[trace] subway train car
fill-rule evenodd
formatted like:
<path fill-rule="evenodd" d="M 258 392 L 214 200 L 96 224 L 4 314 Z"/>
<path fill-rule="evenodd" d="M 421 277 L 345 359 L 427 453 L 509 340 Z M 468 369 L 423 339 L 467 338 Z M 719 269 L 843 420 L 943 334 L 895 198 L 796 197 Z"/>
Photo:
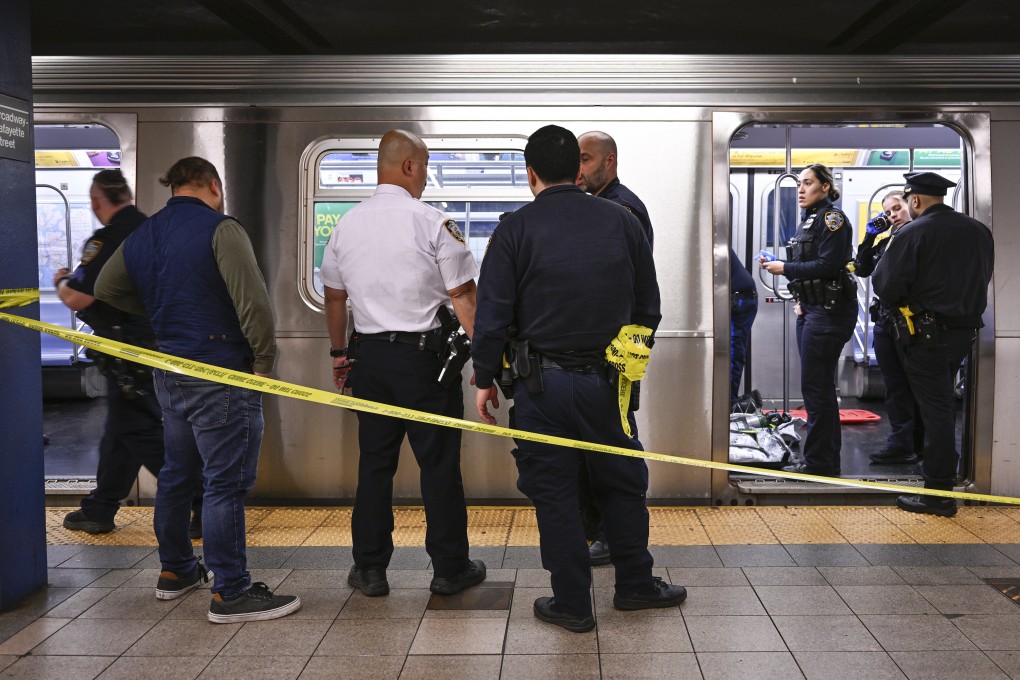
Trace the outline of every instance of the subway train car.
<path fill-rule="evenodd" d="M 984 329 L 960 379 L 961 489 L 1016 496 L 1020 493 L 1014 389 L 1020 369 L 1020 296 L 1010 296 L 1012 269 L 1020 269 L 1020 241 L 1013 235 L 1020 194 L 1012 184 L 1020 142 L 1020 58 L 567 56 L 429 56 L 423 57 L 236 58 L 36 58 L 33 63 L 39 182 L 78 193 L 70 214 L 81 216 L 81 188 L 98 164 L 119 164 L 136 189 L 138 206 L 151 214 L 169 197 L 157 180 L 177 158 L 197 154 L 212 161 L 223 175 L 227 212 L 241 220 L 252 239 L 274 303 L 279 351 L 277 378 L 332 390 L 318 263 L 337 218 L 375 189 L 375 150 L 382 133 L 397 126 L 420 134 L 431 150 L 429 184 L 422 199 L 455 216 L 479 261 L 500 214 L 530 201 L 522 152 L 529 134 L 546 123 L 610 133 L 618 142 L 620 177 L 647 204 L 655 230 L 655 257 L 664 313 L 637 417 L 644 447 L 657 453 L 721 462 L 729 460 L 729 245 L 758 280 L 760 307 L 743 386 L 763 392 L 766 409 L 799 408 L 798 367 L 790 301 L 782 277 L 761 276 L 752 259 L 759 249 L 780 251 L 796 225 L 795 173 L 810 162 L 833 166 L 857 239 L 887 191 L 900 187 L 909 169 L 933 169 L 959 182 L 952 205 L 992 227 L 998 253 Z M 296 503 L 353 498 L 357 477 L 357 421 L 350 411 L 267 396 L 265 441 L 255 496 Z M 731 504 L 884 502 L 873 492 L 656 462 L 651 467 L 650 499 L 657 503 Z M 509 439 L 467 433 L 462 461 L 467 496 L 474 502 L 520 500 Z M 860 281 L 861 322 L 839 365 L 842 405 L 883 414 L 867 316 L 871 284 Z M 920 484 L 915 467 L 869 467 L 866 455 L 883 446 L 885 424 L 845 425 L 843 470 L 848 476 Z M 407 499 L 419 498 L 416 465 L 405 449 L 394 495 Z M 41 254 L 40 281 L 46 299 L 50 270 L 66 259 L 66 244 L 54 236 L 54 254 Z M 91 227 L 86 221 L 67 228 L 74 250 Z M 467 418 L 474 419 L 468 376 L 466 370 Z"/>

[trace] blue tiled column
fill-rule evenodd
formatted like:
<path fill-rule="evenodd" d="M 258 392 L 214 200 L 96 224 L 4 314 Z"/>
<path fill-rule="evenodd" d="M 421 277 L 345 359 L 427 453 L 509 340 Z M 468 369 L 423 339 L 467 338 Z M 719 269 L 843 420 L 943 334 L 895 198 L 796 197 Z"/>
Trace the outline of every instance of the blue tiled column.
<path fill-rule="evenodd" d="M 0 322 L 0 610 L 8 609 L 46 583 L 46 548 L 44 507 L 40 357 L 40 340 L 36 332 Z M 0 288 L 36 287 L 38 282 L 34 162 L 0 158 Z M 0 22 L 0 94 L 31 103 L 30 0 L 7 0 L 3 5 L 3 18 Z M 38 318 L 38 304 L 14 310 L 20 314 Z"/>

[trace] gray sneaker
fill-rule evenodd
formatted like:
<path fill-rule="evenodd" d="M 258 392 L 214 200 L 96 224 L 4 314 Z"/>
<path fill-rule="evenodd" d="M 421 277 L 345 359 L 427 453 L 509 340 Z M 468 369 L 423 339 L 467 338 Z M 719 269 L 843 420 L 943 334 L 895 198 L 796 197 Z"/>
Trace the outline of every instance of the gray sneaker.
<path fill-rule="evenodd" d="M 279 618 L 297 611 L 302 604 L 298 596 L 275 596 L 264 582 L 254 582 L 251 588 L 232 600 L 224 600 L 218 592 L 213 597 L 207 617 L 212 623 L 230 623 L 269 620 Z"/>
<path fill-rule="evenodd" d="M 208 582 L 213 575 L 199 560 L 194 571 L 190 574 L 180 575 L 170 571 L 161 571 L 156 588 L 156 598 L 163 600 L 171 600 L 182 596 L 197 588 L 202 584 Z"/>

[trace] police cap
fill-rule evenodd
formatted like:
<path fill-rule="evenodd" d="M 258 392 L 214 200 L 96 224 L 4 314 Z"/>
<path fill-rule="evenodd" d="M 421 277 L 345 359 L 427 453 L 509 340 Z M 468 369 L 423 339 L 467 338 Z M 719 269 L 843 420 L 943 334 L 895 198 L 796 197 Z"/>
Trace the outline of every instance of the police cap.
<path fill-rule="evenodd" d="M 946 196 L 948 189 L 955 186 L 957 184 L 933 172 L 915 172 L 913 173 L 905 173 L 904 176 L 907 182 L 903 191 L 904 195 L 917 194 L 935 196 Z"/>

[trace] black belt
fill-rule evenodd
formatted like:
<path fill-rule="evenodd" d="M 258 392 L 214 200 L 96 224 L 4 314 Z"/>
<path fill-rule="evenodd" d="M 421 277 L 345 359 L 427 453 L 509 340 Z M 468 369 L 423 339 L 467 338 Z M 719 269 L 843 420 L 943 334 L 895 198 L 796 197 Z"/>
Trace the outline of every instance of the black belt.
<path fill-rule="evenodd" d="M 385 332 L 370 334 L 359 334 L 359 340 L 380 341 L 403 344 L 413 346 L 422 351 L 432 351 L 438 353 L 442 352 L 445 347 L 438 328 L 423 333 L 403 332 Z"/>
<path fill-rule="evenodd" d="M 540 356 L 539 363 L 540 367 L 546 369 L 558 369 L 570 372 L 589 373 L 598 373 L 606 375 L 608 365 L 603 362 L 594 363 L 576 367 L 564 367 L 546 356 Z"/>

